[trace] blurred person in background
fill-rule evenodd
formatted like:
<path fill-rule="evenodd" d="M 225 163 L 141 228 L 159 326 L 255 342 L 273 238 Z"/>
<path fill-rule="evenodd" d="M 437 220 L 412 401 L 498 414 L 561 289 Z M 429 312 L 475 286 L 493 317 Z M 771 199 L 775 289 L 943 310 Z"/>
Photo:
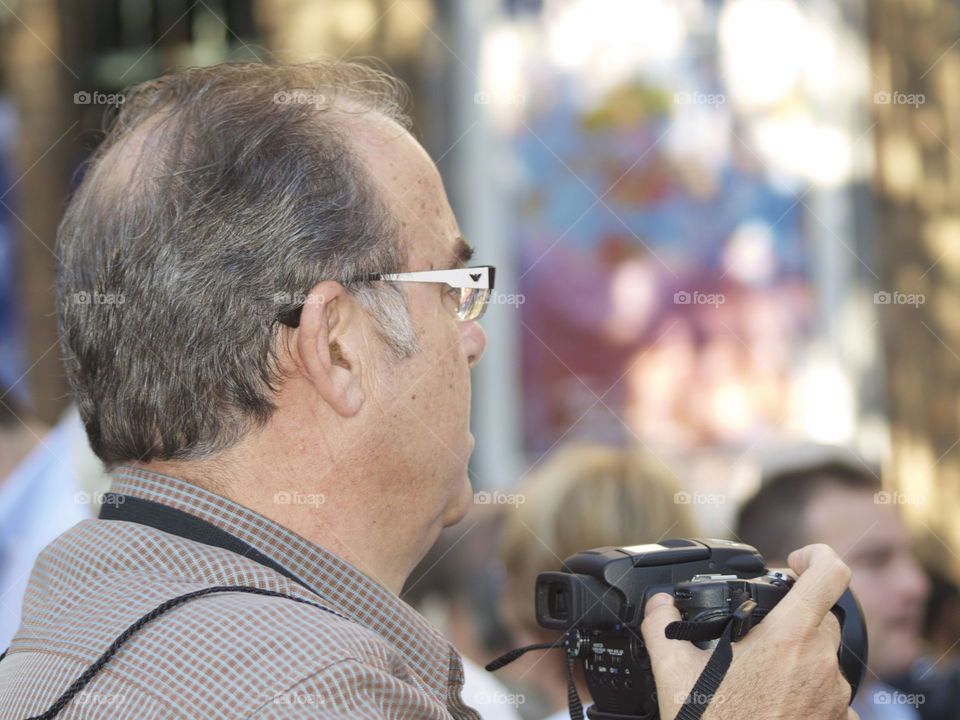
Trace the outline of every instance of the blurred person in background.
<path fill-rule="evenodd" d="M 927 653 L 917 661 L 904 676 L 894 679 L 893 684 L 904 693 L 922 696 L 924 701 L 919 707 L 922 720 L 954 720 L 960 716 L 960 591 L 953 580 L 939 571 L 928 568 L 927 572 L 930 579 L 931 591 L 927 602 L 924 635 L 927 645 Z"/>
<path fill-rule="evenodd" d="M 524 500 L 506 512 L 500 554 L 507 578 L 503 601 L 503 615 L 513 633 L 514 646 L 555 640 L 558 633 L 541 628 L 536 621 L 534 598 L 535 579 L 542 572 L 559 570 L 564 559 L 578 552 L 602 546 L 625 546 L 656 542 L 672 537 L 697 537 L 697 527 L 688 504 L 679 504 L 674 500 L 679 488 L 664 463 L 638 450 L 613 447 L 574 445 L 557 452 L 513 491 Z M 528 720 L 549 713 L 550 720 L 568 719 L 565 654 L 551 651 L 544 656 L 527 655 L 514 662 L 512 680 L 532 698 L 539 696 L 546 712 L 536 716 L 522 704 L 520 710 Z M 577 687 L 586 708 L 590 697 L 579 668 L 576 674 Z"/>
<path fill-rule="evenodd" d="M 960 614 L 960 589 L 952 579 L 937 570 L 928 570 L 931 583 L 931 590 L 927 605 L 924 635 L 929 645 L 930 654 L 942 664 L 953 669 L 960 669 Z"/>
<path fill-rule="evenodd" d="M 518 708 L 527 700 L 522 694 L 512 692 L 496 675 L 485 670 L 483 665 L 512 647 L 499 613 L 497 600 L 505 584 L 505 578 L 495 553 L 505 515 L 511 512 L 511 505 L 485 502 L 491 493 L 475 493 L 475 505 L 458 525 L 444 530 L 437 542 L 411 574 L 401 597 L 420 612 L 456 646 L 463 660 L 464 672 L 463 698 L 466 703 L 478 711 L 484 720 L 519 720 Z M 507 498 L 516 496 L 503 494 Z"/>
<path fill-rule="evenodd" d="M 767 476 L 758 491 L 739 509 L 735 531 L 737 540 L 757 547 L 771 567 L 781 564 L 795 547 L 809 543 L 824 543 L 833 547 L 853 571 L 850 586 L 862 606 L 867 625 L 869 644 L 868 671 L 853 706 L 864 720 L 910 720 L 918 717 L 924 703 L 894 689 L 889 683 L 908 671 L 924 651 L 922 632 L 929 582 L 914 554 L 913 545 L 892 499 L 896 494 L 883 491 L 881 481 L 867 469 L 840 460 L 828 459 L 786 469 Z"/>
<path fill-rule="evenodd" d="M 91 516 L 90 494 L 79 492 L 80 484 L 78 467 L 75 461 L 75 447 L 79 442 L 86 446 L 86 439 L 75 409 L 69 408 L 52 429 L 33 415 L 9 389 L 0 390 L 0 652 L 7 648 L 19 625 L 23 598 L 31 568 L 43 547 L 79 521 Z"/>

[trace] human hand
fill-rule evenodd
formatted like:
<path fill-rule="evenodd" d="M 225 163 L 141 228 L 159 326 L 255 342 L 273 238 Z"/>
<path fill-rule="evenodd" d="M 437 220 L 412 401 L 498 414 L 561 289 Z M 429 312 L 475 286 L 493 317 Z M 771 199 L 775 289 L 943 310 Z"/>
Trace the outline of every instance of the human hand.
<path fill-rule="evenodd" d="M 850 583 L 850 570 L 833 550 L 825 545 L 810 545 L 792 553 L 788 560 L 790 567 L 799 577 L 785 597 L 746 637 L 733 645 L 733 662 L 704 714 L 704 720 L 727 720 L 760 717 L 771 720 L 805 720 L 814 716 L 826 720 L 857 720 L 858 716 L 849 706 L 851 687 L 840 671 L 837 654 L 841 636 L 839 622 L 830 610 Z M 641 631 L 648 650 L 657 687 L 661 720 L 674 720 L 713 651 L 704 650 L 687 641 L 666 639 L 665 629 L 670 623 L 682 619 L 670 595 L 658 594 L 647 603 Z"/>

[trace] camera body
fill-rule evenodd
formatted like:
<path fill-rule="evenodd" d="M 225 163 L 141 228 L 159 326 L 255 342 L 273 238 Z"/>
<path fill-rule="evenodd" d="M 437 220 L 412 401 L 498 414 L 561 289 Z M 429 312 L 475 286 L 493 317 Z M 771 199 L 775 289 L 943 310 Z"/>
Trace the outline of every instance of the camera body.
<path fill-rule="evenodd" d="M 542 627 L 569 632 L 575 645 L 571 650 L 581 659 L 594 705 L 587 710 L 591 720 L 656 720 L 659 716 L 656 689 L 649 658 L 640 633 L 644 605 L 655 593 L 671 593 L 683 620 L 700 622 L 730 617 L 744 601 L 753 600 L 757 606 L 751 617 L 752 625 L 762 620 L 788 592 L 793 580 L 789 576 L 769 571 L 762 556 L 751 546 L 722 540 L 670 539 L 654 544 L 618 548 L 606 547 L 577 553 L 564 561 L 564 571 L 541 573 L 536 580 L 536 618 Z M 837 657 L 855 696 L 866 669 L 867 637 L 862 613 L 854 596 L 847 590 L 833 609 L 841 625 L 842 643 Z M 717 642 L 697 643 L 706 648 Z"/>

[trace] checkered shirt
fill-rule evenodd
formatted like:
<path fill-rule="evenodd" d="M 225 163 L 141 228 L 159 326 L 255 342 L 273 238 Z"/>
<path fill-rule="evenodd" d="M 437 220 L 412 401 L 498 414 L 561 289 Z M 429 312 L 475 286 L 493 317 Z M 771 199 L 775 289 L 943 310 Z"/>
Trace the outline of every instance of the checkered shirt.
<path fill-rule="evenodd" d="M 133 622 L 163 602 L 178 595 L 218 585 L 243 585 L 292 595 L 322 605 L 333 613 L 288 599 L 236 592 L 204 596 L 171 610 L 140 630 L 58 717 L 72 719 L 254 718 L 258 720 L 298 718 L 478 720 L 480 715 L 462 703 L 463 669 L 455 648 L 420 615 L 393 593 L 349 564 L 276 523 L 240 505 L 186 481 L 129 467 L 115 469 L 111 492 L 161 503 L 188 512 L 230 533 L 265 554 L 317 591 L 316 595 L 280 573 L 231 551 L 178 537 L 141 524 L 111 520 L 84 520 L 43 550 L 32 572 L 25 599 L 21 627 L 0 667 L 0 719 L 18 720 L 42 713 Z"/>

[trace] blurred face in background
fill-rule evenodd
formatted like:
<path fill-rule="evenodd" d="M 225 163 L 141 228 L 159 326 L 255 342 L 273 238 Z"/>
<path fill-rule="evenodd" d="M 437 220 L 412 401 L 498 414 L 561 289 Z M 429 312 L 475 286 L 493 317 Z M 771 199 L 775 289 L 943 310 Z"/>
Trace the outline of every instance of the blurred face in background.
<path fill-rule="evenodd" d="M 914 557 L 912 545 L 894 506 L 875 502 L 874 494 L 868 490 L 828 486 L 820 490 L 808 506 L 804 517 L 811 541 L 828 543 L 837 551 L 852 570 L 851 588 L 861 603 L 866 619 L 869 638 L 869 669 L 880 678 L 887 678 L 906 671 L 923 651 L 921 636 L 925 604 L 929 591 L 929 581 Z"/>

